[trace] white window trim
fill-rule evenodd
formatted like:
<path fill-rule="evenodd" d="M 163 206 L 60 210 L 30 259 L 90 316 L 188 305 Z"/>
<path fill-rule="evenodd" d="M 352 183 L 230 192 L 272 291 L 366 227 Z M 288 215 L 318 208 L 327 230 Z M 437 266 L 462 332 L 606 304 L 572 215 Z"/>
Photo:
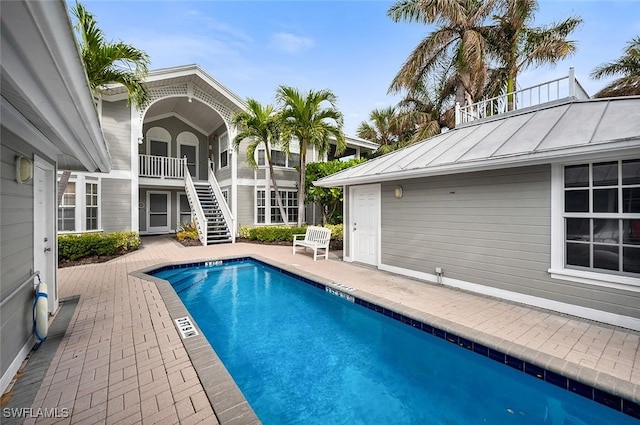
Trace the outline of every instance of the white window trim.
<path fill-rule="evenodd" d="M 180 156 L 181 146 L 191 146 L 195 147 L 195 179 L 198 180 L 199 178 L 199 165 L 200 161 L 199 156 L 199 140 L 197 136 L 193 133 L 188 131 L 184 131 L 179 134 L 176 139 L 178 143 L 178 154 Z"/>
<path fill-rule="evenodd" d="M 84 210 L 83 225 L 84 231 L 90 232 L 101 231 L 102 227 L 101 222 L 101 187 L 100 180 L 95 181 L 93 180 L 86 180 L 86 178 L 83 186 L 85 191 L 85 198 L 84 196 L 85 203 Z M 87 209 L 86 200 L 86 184 L 93 184 L 97 185 L 97 189 L 96 193 L 97 199 L 97 218 L 96 216 L 97 224 L 97 229 L 86 230 L 86 220 L 87 218 L 86 213 Z"/>
<path fill-rule="evenodd" d="M 272 187 L 268 191 L 266 187 L 256 187 L 254 191 L 254 225 L 258 226 L 271 225 L 283 225 L 285 221 L 281 222 L 277 222 L 273 223 L 271 220 L 271 202 L 270 193 L 275 191 Z M 265 222 L 263 223 L 258 222 L 258 203 L 257 197 L 258 191 L 265 191 Z M 287 188 L 282 188 L 278 187 L 280 192 L 293 192 L 297 193 L 297 189 Z M 289 207 L 285 205 L 285 209 L 289 210 Z M 269 191 L 269 197 L 266 196 Z M 286 197 L 283 201 L 286 201 Z M 278 208 L 277 206 L 272 208 Z"/>
<path fill-rule="evenodd" d="M 157 142 L 161 142 L 167 144 L 167 157 L 171 157 L 171 136 L 169 132 L 165 129 L 161 127 L 151 127 L 146 133 L 146 154 L 151 156 L 151 141 Z"/>
<path fill-rule="evenodd" d="M 549 271 L 551 278 L 561 280 L 615 289 L 625 290 L 635 292 L 640 292 L 640 278 L 625 276 L 603 272 L 596 272 L 566 268 L 565 263 L 564 218 L 564 167 L 571 164 L 552 164 L 551 171 L 551 266 Z M 579 163 L 589 163 L 595 161 L 584 161 Z"/>
<path fill-rule="evenodd" d="M 229 135 L 226 131 L 218 137 L 218 155 L 215 162 L 218 164 L 218 169 L 221 170 L 229 168 L 231 160 L 230 149 L 231 149 L 230 144 Z M 222 166 L 220 159 L 221 154 L 225 151 L 227 152 L 227 166 Z M 222 150 L 222 141 L 225 136 L 227 141 L 226 144 L 226 149 Z"/>
<path fill-rule="evenodd" d="M 58 229 L 58 234 L 73 234 L 97 232 L 102 232 L 102 208 L 101 201 L 102 197 L 101 186 L 102 179 L 98 176 L 97 180 L 93 179 L 87 180 L 84 174 L 79 173 L 74 177 L 69 179 L 68 183 L 74 183 L 76 188 L 75 195 L 75 203 L 74 207 L 75 211 L 75 230 L 71 231 Z M 87 216 L 86 211 L 86 183 L 97 184 L 97 205 L 98 209 L 97 222 L 97 229 L 87 230 L 86 221 Z M 57 211 L 62 206 L 58 205 Z"/>
<path fill-rule="evenodd" d="M 177 214 L 176 221 L 177 219 L 176 229 L 180 228 L 183 222 L 179 219 L 182 214 L 180 199 L 182 195 L 183 196 L 188 197 L 187 196 L 186 192 L 182 191 L 183 192 L 177 192 L 176 206 L 177 210 Z M 191 216 L 191 220 L 193 220 L 193 213 L 190 209 Z M 188 198 L 187 197 L 187 202 L 188 202 Z"/>
<path fill-rule="evenodd" d="M 256 149 L 254 154 L 254 158 L 259 169 L 264 169 L 269 167 L 266 160 L 266 148 L 262 145 L 257 149 Z M 273 164 L 273 168 L 276 169 L 291 170 L 300 164 L 290 164 L 291 154 L 299 154 L 299 147 L 293 145 L 293 150 L 291 146 L 289 155 L 285 155 L 286 166 L 278 165 Z M 259 157 L 257 156 L 259 151 L 265 152 L 265 165 L 260 165 L 258 161 Z M 277 147 L 271 147 L 271 152 L 276 151 L 286 153 Z"/>

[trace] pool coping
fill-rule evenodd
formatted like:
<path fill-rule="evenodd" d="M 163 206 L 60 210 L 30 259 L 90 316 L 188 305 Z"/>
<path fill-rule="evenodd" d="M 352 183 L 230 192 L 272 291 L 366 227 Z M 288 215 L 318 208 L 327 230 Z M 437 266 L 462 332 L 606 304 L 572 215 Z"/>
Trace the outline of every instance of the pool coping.
<path fill-rule="evenodd" d="M 609 375 L 550 355 L 427 313 L 370 293 L 322 277 L 298 268 L 291 267 L 255 254 L 218 257 L 160 264 L 131 273 L 139 278 L 155 282 L 173 320 L 187 316 L 197 325 L 168 281 L 151 276 L 146 273 L 168 267 L 182 267 L 248 260 L 256 260 L 289 275 L 299 278 L 304 282 L 411 326 L 518 370 L 635 418 L 640 418 L 640 386 Z M 220 423 L 260 423 L 259 419 L 201 331 L 200 335 L 182 340 Z M 242 418 L 248 422 L 236 422 Z"/>

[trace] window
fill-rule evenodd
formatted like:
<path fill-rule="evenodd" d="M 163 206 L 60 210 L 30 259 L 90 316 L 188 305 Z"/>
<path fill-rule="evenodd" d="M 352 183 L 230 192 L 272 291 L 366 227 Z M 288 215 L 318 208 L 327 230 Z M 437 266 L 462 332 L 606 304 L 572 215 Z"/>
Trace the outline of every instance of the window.
<path fill-rule="evenodd" d="M 228 133 L 225 133 L 219 137 L 219 168 L 223 168 L 228 166 L 229 154 L 229 144 Z"/>
<path fill-rule="evenodd" d="M 272 148 L 271 151 L 271 157 L 273 166 L 279 167 L 294 168 L 299 166 L 300 157 L 299 153 L 294 152 L 290 152 L 288 157 L 285 152 Z M 256 150 L 257 159 L 256 160 L 258 166 L 266 166 L 266 157 L 264 147 Z"/>
<path fill-rule="evenodd" d="M 179 194 L 179 217 L 178 226 L 186 223 L 190 223 L 192 218 L 191 213 L 191 208 L 186 194 Z"/>
<path fill-rule="evenodd" d="M 229 204 L 229 189 L 222 189 L 221 192 L 224 199 L 228 206 Z"/>
<path fill-rule="evenodd" d="M 564 205 L 563 209 L 564 233 L 565 267 L 575 269 L 633 276 L 640 276 L 640 159 L 635 159 L 566 166 L 564 170 Z"/>
<path fill-rule="evenodd" d="M 266 217 L 269 216 L 269 223 L 284 223 L 276 200 L 275 191 L 271 191 L 268 214 L 266 209 L 265 190 L 258 190 L 256 195 L 257 217 L 257 223 L 266 223 Z M 282 203 L 289 222 L 293 222 L 297 221 L 298 214 L 297 199 L 297 191 L 293 190 L 281 190 L 280 193 L 282 199 Z"/>
<path fill-rule="evenodd" d="M 98 230 L 98 184 L 94 183 L 86 183 L 85 193 L 86 203 L 86 230 Z"/>
<path fill-rule="evenodd" d="M 76 192 L 76 186 L 75 182 L 68 182 L 65 188 L 61 203 L 58 208 L 58 231 L 76 231 L 75 222 Z"/>

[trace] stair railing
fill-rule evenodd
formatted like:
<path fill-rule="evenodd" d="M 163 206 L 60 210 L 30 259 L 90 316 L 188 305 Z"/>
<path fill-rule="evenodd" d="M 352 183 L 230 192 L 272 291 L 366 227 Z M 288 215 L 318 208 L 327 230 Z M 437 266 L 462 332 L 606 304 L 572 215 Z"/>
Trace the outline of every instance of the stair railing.
<path fill-rule="evenodd" d="M 231 239 L 232 243 L 235 243 L 236 235 L 236 226 L 235 219 L 232 214 L 230 210 L 226 201 L 223 196 L 219 185 L 212 170 L 213 168 L 210 163 L 207 168 L 208 170 L 208 182 L 213 191 L 213 192 L 231 235 Z"/>
<path fill-rule="evenodd" d="M 187 160 L 185 156 L 182 161 L 183 161 L 184 178 L 185 184 L 185 189 L 190 206 L 195 215 L 196 227 L 198 231 L 199 239 L 203 246 L 207 246 L 207 221 L 196 191 L 192 178 L 188 169 Z"/>

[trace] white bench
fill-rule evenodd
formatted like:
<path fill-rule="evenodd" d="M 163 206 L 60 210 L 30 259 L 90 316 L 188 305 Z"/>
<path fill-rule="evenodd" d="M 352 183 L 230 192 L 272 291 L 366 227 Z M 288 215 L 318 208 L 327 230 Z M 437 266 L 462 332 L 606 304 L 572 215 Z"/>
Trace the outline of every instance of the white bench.
<path fill-rule="evenodd" d="M 306 252 L 307 247 L 313 249 L 315 262 L 319 248 L 325 250 L 324 257 L 328 259 L 329 246 L 331 234 L 331 230 L 324 227 L 308 226 L 305 234 L 293 234 L 293 254 L 296 255 L 296 247 L 299 246 L 304 247 Z M 298 239 L 303 237 L 305 239 Z"/>

